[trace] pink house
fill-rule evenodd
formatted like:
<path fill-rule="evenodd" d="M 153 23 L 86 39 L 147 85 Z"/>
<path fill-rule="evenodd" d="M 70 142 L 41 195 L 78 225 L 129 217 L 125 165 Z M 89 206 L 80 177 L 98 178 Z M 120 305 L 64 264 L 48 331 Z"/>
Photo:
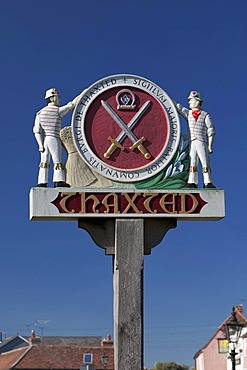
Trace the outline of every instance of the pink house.
<path fill-rule="evenodd" d="M 231 360 L 228 354 L 228 342 L 226 338 L 224 327 L 225 322 L 229 321 L 230 315 L 219 327 L 215 333 L 209 341 L 194 355 L 196 370 L 231 370 Z M 247 328 L 244 328 L 236 350 L 237 353 L 236 358 L 236 370 L 242 370 L 247 369 Z M 243 309 L 242 305 L 237 305 L 235 309 L 237 319 L 242 323 L 247 324 L 247 318 L 243 314 Z"/>

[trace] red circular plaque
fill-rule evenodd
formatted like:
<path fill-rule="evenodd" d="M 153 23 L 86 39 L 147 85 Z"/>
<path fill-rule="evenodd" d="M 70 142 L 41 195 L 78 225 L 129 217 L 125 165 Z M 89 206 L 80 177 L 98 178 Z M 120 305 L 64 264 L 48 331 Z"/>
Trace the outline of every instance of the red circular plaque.
<path fill-rule="evenodd" d="M 163 89 L 149 80 L 133 75 L 115 75 L 100 80 L 83 92 L 72 117 L 72 129 L 75 146 L 83 159 L 93 170 L 110 179 L 121 182 L 132 182 L 146 179 L 163 169 L 172 159 L 177 149 L 180 138 L 180 124 L 177 112 L 172 100 Z"/>
<path fill-rule="evenodd" d="M 156 158 L 164 148 L 167 142 L 169 129 L 167 116 L 160 103 L 144 91 L 136 88 L 130 88 L 135 95 L 135 108 L 131 110 L 125 109 L 117 109 L 116 96 L 120 87 L 105 91 L 101 94 L 93 101 L 84 118 L 84 127 L 86 140 L 96 156 L 109 165 L 121 169 L 125 169 L 129 170 L 139 168 L 145 166 Z M 127 125 L 144 104 L 146 101 L 150 101 L 149 107 L 136 124 L 132 131 L 138 139 L 145 137 L 143 144 L 151 156 L 150 159 L 146 159 L 142 153 L 136 147 L 133 151 L 129 148 L 134 144 L 128 136 L 124 138 L 121 144 L 124 146 L 124 150 L 117 148 L 109 158 L 105 158 L 104 155 L 111 144 L 109 136 L 116 139 L 122 130 L 101 104 L 102 100 L 106 101 L 122 120 Z"/>

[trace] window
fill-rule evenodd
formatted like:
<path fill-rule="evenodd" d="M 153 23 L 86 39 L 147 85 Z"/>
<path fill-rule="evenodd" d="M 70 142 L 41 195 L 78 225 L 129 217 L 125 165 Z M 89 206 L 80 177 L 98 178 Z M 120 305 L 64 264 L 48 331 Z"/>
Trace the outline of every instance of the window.
<path fill-rule="evenodd" d="M 89 364 L 93 362 L 93 354 L 84 354 L 83 357 L 83 361 L 84 363 L 88 363 Z"/>
<path fill-rule="evenodd" d="M 218 339 L 218 352 L 221 353 L 228 353 L 228 340 L 226 339 Z"/>

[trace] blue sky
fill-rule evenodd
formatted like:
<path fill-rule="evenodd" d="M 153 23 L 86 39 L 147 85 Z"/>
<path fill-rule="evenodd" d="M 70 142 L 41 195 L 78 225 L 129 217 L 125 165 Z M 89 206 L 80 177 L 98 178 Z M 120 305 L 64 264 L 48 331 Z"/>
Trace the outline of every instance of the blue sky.
<path fill-rule="evenodd" d="M 126 0 L 122 2 L 110 1 L 52 1 L 15 0 L 1 3 L 0 23 L 1 37 L 1 154 L 0 158 L 2 191 L 0 220 L 1 228 L 0 263 L 1 278 L 0 293 L 0 329 L 10 336 L 18 332 L 26 336 L 28 325 L 37 320 L 50 320 L 44 331 L 44 335 L 102 335 L 113 334 L 112 304 L 112 257 L 106 257 L 103 250 L 95 246 L 86 232 L 77 228 L 76 222 L 29 222 L 29 189 L 36 184 L 39 159 L 39 154 L 32 130 L 35 112 L 45 105 L 44 90 L 54 86 L 62 93 L 61 104 L 66 103 L 92 83 L 109 75 L 127 73 L 143 76 L 158 84 L 174 99 L 186 106 L 189 90 L 199 90 L 204 100 L 204 109 L 210 112 L 217 130 L 211 162 L 215 184 L 226 191 L 226 218 L 218 222 L 179 222 L 177 228 L 170 231 L 162 242 L 145 260 L 145 363 L 147 367 L 153 366 L 155 361 L 172 361 L 193 365 L 193 354 L 206 342 L 229 313 L 233 305 L 247 301 L 246 280 L 246 244 L 245 221 L 246 199 L 246 101 L 247 29 L 246 20 L 247 2 L 238 0 L 231 2 L 210 0 L 206 1 Z M 64 126 L 71 124 L 68 114 L 63 121 Z M 183 132 L 187 125 L 182 121 Z"/>

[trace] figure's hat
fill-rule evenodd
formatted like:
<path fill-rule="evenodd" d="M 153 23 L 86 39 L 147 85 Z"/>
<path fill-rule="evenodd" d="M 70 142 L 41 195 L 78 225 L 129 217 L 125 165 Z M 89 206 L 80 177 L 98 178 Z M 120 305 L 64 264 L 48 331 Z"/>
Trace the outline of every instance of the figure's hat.
<path fill-rule="evenodd" d="M 195 91 L 191 91 L 188 98 L 189 100 L 191 99 L 195 99 L 200 101 L 203 102 L 203 101 L 199 92 Z"/>
<path fill-rule="evenodd" d="M 45 99 L 47 99 L 51 97 L 56 95 L 60 96 L 59 92 L 55 89 L 57 88 L 51 88 L 47 90 L 45 94 Z"/>

